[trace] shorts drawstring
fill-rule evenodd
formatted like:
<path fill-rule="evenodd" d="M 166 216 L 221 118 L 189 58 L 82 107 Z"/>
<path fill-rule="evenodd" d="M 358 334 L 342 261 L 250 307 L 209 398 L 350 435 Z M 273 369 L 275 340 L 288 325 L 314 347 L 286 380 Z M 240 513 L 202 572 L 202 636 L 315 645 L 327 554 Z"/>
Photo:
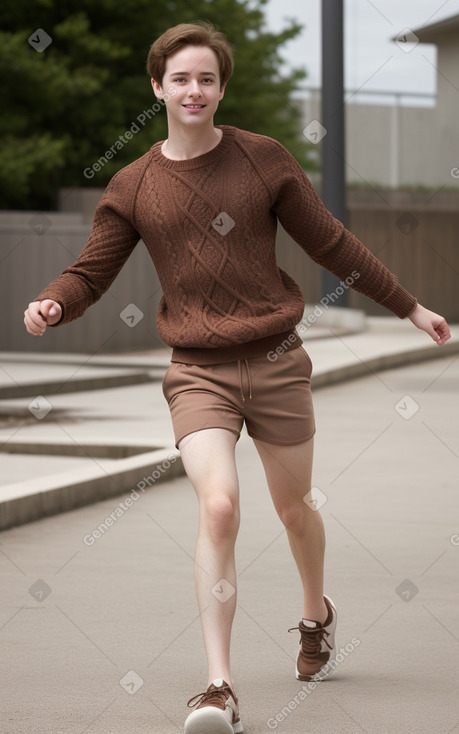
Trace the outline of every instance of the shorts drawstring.
<path fill-rule="evenodd" d="M 242 360 L 238 360 L 238 372 L 240 385 L 241 395 L 243 402 L 245 402 L 245 396 L 243 391 L 242 376 L 242 363 L 241 365 Z M 252 399 L 252 388 L 250 370 L 249 365 L 247 359 L 243 359 L 246 367 L 249 389 L 249 399 Z"/>

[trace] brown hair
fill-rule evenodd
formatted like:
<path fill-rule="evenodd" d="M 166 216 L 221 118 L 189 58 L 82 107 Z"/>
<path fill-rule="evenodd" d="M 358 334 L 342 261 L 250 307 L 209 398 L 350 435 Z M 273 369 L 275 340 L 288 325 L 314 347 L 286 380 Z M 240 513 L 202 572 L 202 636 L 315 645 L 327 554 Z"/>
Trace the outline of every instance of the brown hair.
<path fill-rule="evenodd" d="M 234 65 L 232 49 L 226 36 L 214 28 L 210 23 L 198 20 L 195 24 L 183 23 L 168 29 L 151 46 L 147 60 L 147 71 L 150 77 L 161 85 L 164 76 L 167 58 L 188 45 L 205 46 L 211 48 L 215 53 L 218 60 L 221 86 L 227 83 L 232 74 Z"/>

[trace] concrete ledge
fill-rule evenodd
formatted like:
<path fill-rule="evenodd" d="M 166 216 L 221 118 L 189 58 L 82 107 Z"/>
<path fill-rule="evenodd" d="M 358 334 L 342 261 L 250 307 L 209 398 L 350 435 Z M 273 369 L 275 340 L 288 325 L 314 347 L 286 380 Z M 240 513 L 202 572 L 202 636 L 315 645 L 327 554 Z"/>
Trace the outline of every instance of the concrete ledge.
<path fill-rule="evenodd" d="M 180 455 L 176 449 L 164 448 L 159 450 L 118 461 L 116 467 L 108 472 L 99 467 L 87 467 L 68 473 L 63 473 L 8 485 L 2 488 L 2 500 L 0 504 L 0 530 L 34 521 L 47 516 L 69 511 L 93 503 L 132 492 L 131 501 L 136 499 L 134 492 L 140 495 L 150 487 L 185 473 Z"/>
<path fill-rule="evenodd" d="M 172 349 L 156 349 L 147 352 L 134 354 L 106 354 L 102 356 L 88 353 L 72 353 L 20 352 L 0 352 L 0 363 L 17 362 L 42 365 L 50 364 L 55 365 L 64 365 L 113 368 L 147 369 L 152 371 L 156 369 L 165 369 L 169 366 Z"/>
<path fill-rule="evenodd" d="M 303 319 L 306 320 L 308 316 L 313 315 L 317 318 L 317 323 L 320 323 L 320 327 L 331 328 L 342 328 L 354 333 L 362 332 L 366 327 L 367 321 L 365 311 L 353 308 L 331 306 L 333 307 L 324 307 L 318 304 L 308 304 L 305 306 Z M 309 328 L 314 329 L 315 323 Z"/>
<path fill-rule="evenodd" d="M 27 382 L 4 386 L 0 386 L 0 400 L 30 397 L 34 399 L 38 395 L 46 394 L 48 395 L 93 390 L 107 389 L 150 382 L 161 379 L 164 371 L 150 372 L 136 372 L 112 374 L 106 374 L 90 377 L 63 379 L 58 379 L 47 381 Z"/>
<path fill-rule="evenodd" d="M 89 440 L 80 443 L 70 443 L 64 440 L 53 440 L 53 442 L 47 442 L 30 439 L 31 440 L 9 441 L 0 446 L 0 453 L 28 455 L 41 455 L 89 458 L 105 458 L 118 460 L 159 450 L 163 447 L 130 443 L 128 438 L 116 443 L 112 441 L 108 444 Z"/>
<path fill-rule="evenodd" d="M 364 332 L 367 327 L 367 318 L 365 312 L 358 309 L 343 307 L 330 307 L 317 304 L 307 304 L 304 309 L 302 321 L 299 329 L 299 333 L 304 341 L 308 342 L 312 339 L 325 338 L 329 338 L 337 335 L 342 336 Z"/>
<path fill-rule="evenodd" d="M 373 373 L 417 363 L 421 361 L 437 359 L 459 354 L 459 341 L 443 344 L 441 349 L 433 345 L 395 352 L 391 354 L 383 354 L 353 362 L 336 368 L 314 369 L 311 378 L 311 387 L 316 389 L 363 377 Z"/>

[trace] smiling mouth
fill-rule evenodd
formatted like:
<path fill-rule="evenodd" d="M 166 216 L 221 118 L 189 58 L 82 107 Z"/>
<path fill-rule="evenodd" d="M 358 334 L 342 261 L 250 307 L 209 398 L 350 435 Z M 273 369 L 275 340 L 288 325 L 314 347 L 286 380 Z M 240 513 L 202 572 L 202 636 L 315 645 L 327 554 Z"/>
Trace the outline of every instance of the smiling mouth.
<path fill-rule="evenodd" d="M 205 107 L 205 105 L 195 104 L 196 105 L 190 104 L 186 105 L 182 105 L 186 108 L 195 109 L 200 109 Z"/>

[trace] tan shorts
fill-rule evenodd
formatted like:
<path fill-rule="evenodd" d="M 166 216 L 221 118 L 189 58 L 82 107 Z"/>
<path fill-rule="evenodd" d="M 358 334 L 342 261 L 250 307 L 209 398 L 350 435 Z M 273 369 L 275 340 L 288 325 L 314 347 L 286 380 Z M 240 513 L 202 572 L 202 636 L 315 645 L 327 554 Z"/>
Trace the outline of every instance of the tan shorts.
<path fill-rule="evenodd" d="M 310 384 L 312 364 L 307 352 L 301 346 L 285 352 L 271 362 L 265 355 L 258 357 L 211 365 L 200 365 L 172 362 L 164 376 L 162 384 L 163 393 L 169 405 L 177 447 L 182 438 L 193 432 L 209 428 L 225 428 L 239 436 L 245 420 L 248 434 L 253 438 L 279 445 L 292 445 L 301 443 L 312 437 L 316 430 Z"/>

